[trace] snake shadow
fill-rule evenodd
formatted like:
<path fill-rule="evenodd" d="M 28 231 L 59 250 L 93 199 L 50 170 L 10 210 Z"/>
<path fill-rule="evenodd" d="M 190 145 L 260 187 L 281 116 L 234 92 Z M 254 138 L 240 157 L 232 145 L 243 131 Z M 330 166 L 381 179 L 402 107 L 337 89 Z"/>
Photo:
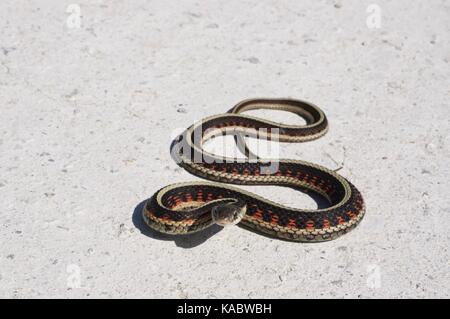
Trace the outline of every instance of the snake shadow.
<path fill-rule="evenodd" d="M 202 244 L 214 235 L 223 229 L 223 227 L 216 225 L 214 225 L 196 233 L 185 235 L 173 235 L 161 233 L 157 231 L 150 228 L 144 221 L 142 215 L 142 211 L 147 200 L 144 200 L 138 204 L 135 208 L 133 212 L 132 221 L 135 227 L 144 235 L 150 238 L 158 240 L 169 241 L 173 241 L 179 247 L 187 249 L 196 247 Z"/>

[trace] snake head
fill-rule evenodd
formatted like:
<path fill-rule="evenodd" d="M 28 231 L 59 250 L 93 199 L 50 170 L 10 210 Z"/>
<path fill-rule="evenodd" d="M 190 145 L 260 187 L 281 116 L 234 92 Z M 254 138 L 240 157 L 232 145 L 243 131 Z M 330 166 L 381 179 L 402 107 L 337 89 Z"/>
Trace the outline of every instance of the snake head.
<path fill-rule="evenodd" d="M 213 222 L 221 226 L 235 225 L 239 223 L 245 215 L 246 211 L 246 204 L 240 201 L 236 201 L 230 203 L 220 204 L 213 207 L 211 211 L 212 217 Z"/>

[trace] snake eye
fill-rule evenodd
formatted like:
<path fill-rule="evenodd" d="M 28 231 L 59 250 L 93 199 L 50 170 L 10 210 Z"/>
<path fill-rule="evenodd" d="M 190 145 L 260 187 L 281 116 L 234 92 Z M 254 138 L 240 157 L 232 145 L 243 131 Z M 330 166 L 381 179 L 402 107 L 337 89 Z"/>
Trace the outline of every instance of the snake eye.
<path fill-rule="evenodd" d="M 211 213 L 213 222 L 221 226 L 235 225 L 239 223 L 242 219 L 245 214 L 246 210 L 246 206 L 242 207 L 231 203 L 226 204 L 221 204 L 213 207 Z"/>

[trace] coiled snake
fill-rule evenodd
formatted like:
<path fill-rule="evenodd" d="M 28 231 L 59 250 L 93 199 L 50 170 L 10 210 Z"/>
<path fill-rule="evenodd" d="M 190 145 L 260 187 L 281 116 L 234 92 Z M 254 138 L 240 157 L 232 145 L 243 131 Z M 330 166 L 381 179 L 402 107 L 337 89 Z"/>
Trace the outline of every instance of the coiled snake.
<path fill-rule="evenodd" d="M 327 132 L 328 128 L 327 118 L 321 109 L 314 105 L 304 101 L 288 99 L 252 99 L 240 102 L 225 114 L 208 117 L 193 125 L 171 143 L 171 153 L 176 162 L 190 173 L 215 182 L 193 182 L 172 184 L 157 191 L 145 204 L 143 210 L 143 218 L 147 225 L 160 232 L 172 234 L 187 234 L 201 230 L 215 223 L 220 225 L 237 224 L 276 237 L 294 241 L 316 242 L 330 240 L 348 232 L 358 224 L 364 215 L 365 208 L 362 196 L 353 184 L 335 172 L 321 166 L 300 160 L 280 159 L 263 160 L 251 153 L 246 146 L 242 135 L 260 138 L 277 139 L 282 142 L 302 142 L 319 138 Z M 253 185 L 273 185 L 284 186 L 307 192 L 311 191 L 324 198 L 329 205 L 325 208 L 310 210 L 287 207 L 246 191 L 222 183 Z M 205 151 L 202 146 L 206 140 L 224 134 L 234 134 L 239 148 L 248 156 L 244 159 L 222 157 Z M 239 113 L 255 109 L 271 109 L 291 112 L 304 118 L 306 125 L 285 125 Z"/>

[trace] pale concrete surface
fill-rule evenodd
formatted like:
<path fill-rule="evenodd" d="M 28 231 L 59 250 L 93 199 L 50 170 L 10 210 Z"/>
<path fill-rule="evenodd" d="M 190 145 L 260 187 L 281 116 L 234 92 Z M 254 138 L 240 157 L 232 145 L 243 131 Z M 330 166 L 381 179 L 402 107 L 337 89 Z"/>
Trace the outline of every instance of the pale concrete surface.
<path fill-rule="evenodd" d="M 70 1 L 4 1 L 0 1 L 0 198 L 0 297 L 319 297 L 450 297 L 449 250 L 450 208 L 449 189 L 450 3 L 446 1 L 376 1 L 375 12 L 368 1 L 111 1 L 78 1 L 82 23 L 77 29 L 76 8 L 66 14 Z M 355 231 L 335 241 L 321 244 L 299 244 L 270 239 L 237 227 L 174 240 L 150 233 L 144 228 L 135 208 L 159 188 L 169 183 L 198 179 L 178 168 L 168 153 L 173 128 L 184 128 L 207 115 L 220 114 L 242 99 L 258 96 L 303 98 L 319 105 L 327 114 L 332 128 L 324 138 L 307 144 L 282 146 L 283 156 L 307 159 L 335 169 L 343 163 L 342 173 L 361 189 L 367 204 L 367 216 Z M 256 192 L 283 203 L 302 207 L 312 204 L 306 197 L 276 188 L 256 188 Z M 376 22 L 376 7 L 381 9 L 380 28 L 372 28 Z"/>

